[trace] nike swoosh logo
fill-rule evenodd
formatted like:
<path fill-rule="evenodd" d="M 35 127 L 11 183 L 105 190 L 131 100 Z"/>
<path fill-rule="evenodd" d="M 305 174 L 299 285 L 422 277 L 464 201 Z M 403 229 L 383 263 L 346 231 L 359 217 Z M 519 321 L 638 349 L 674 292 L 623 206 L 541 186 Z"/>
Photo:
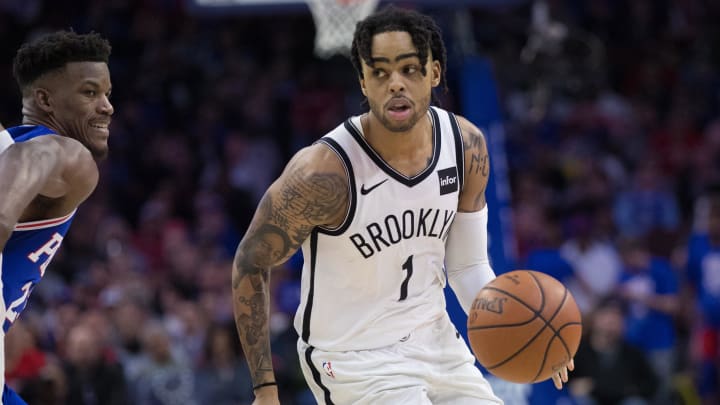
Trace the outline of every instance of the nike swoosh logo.
<path fill-rule="evenodd" d="M 387 181 L 388 180 L 387 178 L 382 181 L 366 189 L 364 183 L 361 187 L 361 189 L 360 191 L 362 195 L 365 195 L 369 193 Z"/>

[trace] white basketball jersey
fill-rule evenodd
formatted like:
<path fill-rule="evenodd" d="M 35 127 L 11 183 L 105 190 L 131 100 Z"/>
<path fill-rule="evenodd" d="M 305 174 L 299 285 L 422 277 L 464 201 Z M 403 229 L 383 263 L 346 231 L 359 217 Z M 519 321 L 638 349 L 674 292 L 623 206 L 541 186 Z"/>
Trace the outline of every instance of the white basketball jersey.
<path fill-rule="evenodd" d="M 392 169 L 364 139 L 359 116 L 353 117 L 319 140 L 336 152 L 345 166 L 350 182 L 350 201 L 348 213 L 342 225 L 335 229 L 316 228 L 303 245 L 304 263 L 301 285 L 301 302 L 295 317 L 295 327 L 302 340 L 312 346 L 328 351 L 366 350 L 390 345 L 401 340 L 417 327 L 445 315 L 444 287 L 446 282 L 444 267 L 445 242 L 457 209 L 459 193 L 462 187 L 464 155 L 460 130 L 454 115 L 442 109 L 431 107 L 428 112 L 433 126 L 433 156 L 427 168 L 413 177 L 408 177 Z"/>

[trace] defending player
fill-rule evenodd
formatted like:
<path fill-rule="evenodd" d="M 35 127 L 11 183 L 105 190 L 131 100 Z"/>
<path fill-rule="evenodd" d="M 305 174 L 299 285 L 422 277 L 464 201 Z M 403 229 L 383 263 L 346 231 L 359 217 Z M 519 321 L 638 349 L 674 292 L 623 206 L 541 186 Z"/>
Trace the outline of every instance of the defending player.
<path fill-rule="evenodd" d="M 430 105 L 432 89 L 444 80 L 446 53 L 438 27 L 430 18 L 412 11 L 388 8 L 358 23 L 352 45 L 352 60 L 370 111 L 346 121 L 313 145 L 298 152 L 261 201 L 249 229 L 237 249 L 233 274 L 233 294 L 236 322 L 255 386 L 256 403 L 278 403 L 268 332 L 270 269 L 286 260 L 302 245 L 305 260 L 301 285 L 301 302 L 294 321 L 299 336 L 298 349 L 304 375 L 318 402 L 328 404 L 502 404 L 474 364 L 474 358 L 446 314 L 443 290 L 447 278 L 466 312 L 482 286 L 495 277 L 487 258 L 487 210 L 484 195 L 489 173 L 488 153 L 482 132 L 464 118 Z M 567 381 L 567 369 L 556 380 Z"/>
<path fill-rule="evenodd" d="M 108 63 L 111 48 L 108 42 L 97 34 L 79 34 L 67 31 L 60 31 L 21 46 L 16 55 L 13 66 L 14 74 L 22 92 L 23 125 L 0 131 L 0 242 L 0 272 L 2 283 L 0 310 L 4 316 L 0 348 L 2 356 L 4 345 L 4 335 L 22 311 L 35 284 L 39 282 L 52 258 L 59 248 L 73 218 L 76 209 L 93 191 L 98 181 L 99 172 L 96 161 L 105 157 L 108 150 L 109 123 L 114 110 L 109 100 L 111 85 Z M 2 401 L 4 405 L 26 403 L 4 384 L 4 355 L 0 361 L 0 378 L 4 387 Z"/>

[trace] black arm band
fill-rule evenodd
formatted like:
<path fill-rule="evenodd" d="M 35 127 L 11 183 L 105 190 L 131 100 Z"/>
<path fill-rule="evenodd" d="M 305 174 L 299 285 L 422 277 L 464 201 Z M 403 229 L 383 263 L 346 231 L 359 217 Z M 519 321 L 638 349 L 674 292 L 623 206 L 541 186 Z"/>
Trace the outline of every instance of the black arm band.
<path fill-rule="evenodd" d="M 267 383 L 262 383 L 254 386 L 253 389 L 253 391 L 263 387 L 277 385 L 277 382 L 265 382 Z"/>

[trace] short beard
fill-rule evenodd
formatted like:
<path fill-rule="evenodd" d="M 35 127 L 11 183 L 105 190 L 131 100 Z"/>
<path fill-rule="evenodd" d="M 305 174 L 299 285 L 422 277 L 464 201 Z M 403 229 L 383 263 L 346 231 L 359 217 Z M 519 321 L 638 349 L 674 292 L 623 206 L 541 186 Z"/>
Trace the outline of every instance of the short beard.
<path fill-rule="evenodd" d="M 395 124 L 386 117 L 384 108 L 378 106 L 368 100 L 371 112 L 376 116 L 381 123 L 388 131 L 398 133 L 406 132 L 412 129 L 421 119 L 429 106 L 421 111 L 415 110 L 409 120 L 405 123 Z"/>

